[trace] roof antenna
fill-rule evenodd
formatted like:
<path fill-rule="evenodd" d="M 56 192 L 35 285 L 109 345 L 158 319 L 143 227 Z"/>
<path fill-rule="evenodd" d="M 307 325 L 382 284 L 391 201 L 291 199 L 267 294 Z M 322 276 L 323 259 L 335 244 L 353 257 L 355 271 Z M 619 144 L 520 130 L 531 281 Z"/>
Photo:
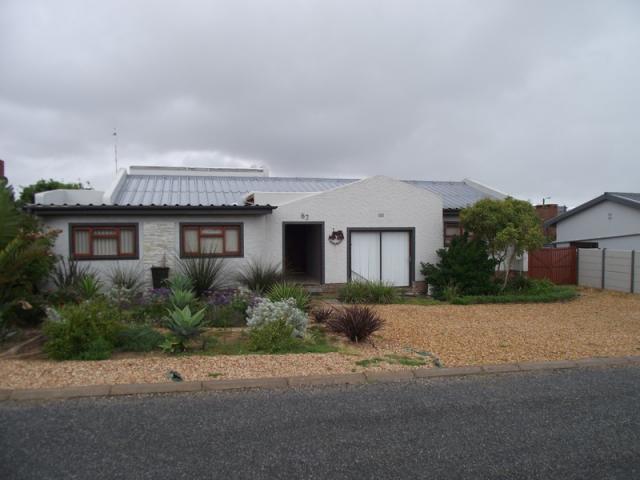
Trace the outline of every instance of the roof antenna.
<path fill-rule="evenodd" d="M 118 161 L 117 142 L 117 131 L 115 127 L 112 135 L 114 138 L 114 155 L 115 165 L 116 175 L 118 172 Z"/>

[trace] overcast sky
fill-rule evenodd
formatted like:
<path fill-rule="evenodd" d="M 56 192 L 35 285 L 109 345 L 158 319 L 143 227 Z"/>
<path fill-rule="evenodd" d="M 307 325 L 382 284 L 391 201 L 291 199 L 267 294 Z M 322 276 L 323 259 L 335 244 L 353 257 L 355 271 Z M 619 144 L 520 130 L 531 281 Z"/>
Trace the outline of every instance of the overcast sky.
<path fill-rule="evenodd" d="M 267 165 L 273 175 L 355 177 L 383 174 L 405 179 L 458 180 L 469 177 L 524 199 L 540 202 L 543 197 L 573 206 L 606 191 L 640 191 L 640 2 L 636 1 L 349 0 L 287 1 L 64 1 L 0 0 L 0 155 L 13 185 L 25 185 L 43 177 L 87 181 L 100 190 L 114 178 L 113 129 L 117 127 L 120 166 L 143 164 L 203 166 Z"/>

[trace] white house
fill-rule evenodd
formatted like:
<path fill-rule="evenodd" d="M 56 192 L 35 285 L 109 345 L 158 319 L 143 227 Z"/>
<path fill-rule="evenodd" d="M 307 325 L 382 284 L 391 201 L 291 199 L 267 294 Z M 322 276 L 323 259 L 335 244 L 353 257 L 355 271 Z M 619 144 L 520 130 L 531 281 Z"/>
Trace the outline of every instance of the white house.
<path fill-rule="evenodd" d="M 179 258 L 209 255 L 224 257 L 231 272 L 249 260 L 281 264 L 287 276 L 305 283 L 331 286 L 344 283 L 352 279 L 381 280 L 401 287 L 415 287 L 420 280 L 420 262 L 436 262 L 436 251 L 460 230 L 457 213 L 463 208 L 485 197 L 504 198 L 504 194 L 469 180 L 457 182 L 402 181 L 380 176 L 358 179 L 304 178 L 270 177 L 263 169 L 244 169 L 145 167 L 133 167 L 119 172 L 113 185 L 106 192 L 67 190 L 58 190 L 36 194 L 36 203 L 27 208 L 42 218 L 45 224 L 60 231 L 55 247 L 57 254 L 90 264 L 94 270 L 104 273 L 118 265 L 142 267 L 149 280 L 151 266 L 175 267 Z"/>
<path fill-rule="evenodd" d="M 622 250 L 640 250 L 640 193 L 625 193 L 605 192 L 604 194 L 545 222 L 545 227 L 556 225 L 556 240 L 554 244 L 559 247 L 570 246 L 576 246 L 582 248 L 606 248 Z"/>

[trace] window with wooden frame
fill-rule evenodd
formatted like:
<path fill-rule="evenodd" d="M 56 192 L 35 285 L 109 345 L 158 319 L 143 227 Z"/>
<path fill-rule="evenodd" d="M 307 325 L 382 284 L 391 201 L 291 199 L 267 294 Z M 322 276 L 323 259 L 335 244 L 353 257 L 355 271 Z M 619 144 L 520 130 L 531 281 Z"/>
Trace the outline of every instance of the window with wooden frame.
<path fill-rule="evenodd" d="M 243 251 L 242 224 L 182 224 L 180 229 L 181 245 L 181 257 L 199 257 L 203 256 L 220 257 L 239 257 L 243 256 Z"/>
<path fill-rule="evenodd" d="M 461 236 L 463 233 L 463 229 L 461 223 L 456 221 L 450 221 L 448 222 L 444 222 L 444 246 L 449 246 L 453 237 L 457 236 Z"/>
<path fill-rule="evenodd" d="M 138 224 L 71 224 L 70 229 L 70 251 L 71 257 L 77 260 L 110 259 L 138 259 Z"/>

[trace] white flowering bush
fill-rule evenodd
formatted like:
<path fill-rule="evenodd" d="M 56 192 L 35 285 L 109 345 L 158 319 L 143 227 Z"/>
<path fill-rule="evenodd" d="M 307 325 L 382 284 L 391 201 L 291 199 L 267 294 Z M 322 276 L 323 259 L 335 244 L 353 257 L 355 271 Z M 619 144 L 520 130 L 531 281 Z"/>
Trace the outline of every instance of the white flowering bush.
<path fill-rule="evenodd" d="M 248 312 L 247 324 L 250 329 L 258 329 L 268 324 L 283 321 L 293 329 L 293 335 L 300 338 L 304 336 L 307 326 L 308 318 L 305 312 L 297 308 L 295 300 L 289 299 L 273 302 L 266 298 L 256 305 L 248 308 Z"/>

